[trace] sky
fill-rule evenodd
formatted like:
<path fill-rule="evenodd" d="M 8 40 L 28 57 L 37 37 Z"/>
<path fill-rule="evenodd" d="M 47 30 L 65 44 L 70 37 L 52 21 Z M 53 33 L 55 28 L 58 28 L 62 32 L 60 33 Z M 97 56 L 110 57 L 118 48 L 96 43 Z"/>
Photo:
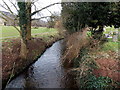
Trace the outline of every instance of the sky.
<path fill-rule="evenodd" d="M 33 18 L 35 17 L 36 18 L 36 17 L 39 18 L 39 17 L 43 17 L 43 16 L 50 16 L 51 15 L 51 13 L 57 12 L 56 13 L 60 13 L 61 12 L 61 5 L 60 4 L 55 5 L 48 8 L 33 16 Z M 38 2 L 35 3 L 35 6 L 32 7 L 32 13 L 35 10 L 35 6 L 38 7 L 36 8 L 38 10 L 53 3 L 61 2 L 61 0 L 33 0 Z M 17 14 L 17 12 L 13 5 L 9 2 L 9 0 L 4 0 L 5 2 L 7 2 L 8 5 L 11 9 L 15 13 Z M 0 11 L 8 11 L 6 10 L 0 6 Z M 0 4 L 2 4 L 3 5 L 3 3 L 2 0 L 0 0 Z M 16 0 L 11 0 L 14 3 L 16 2 Z M 49 11 L 51 11 L 49 12 Z M 52 12 L 50 13 L 50 12 Z M 44 20 L 44 19 L 43 19 Z"/>
<path fill-rule="evenodd" d="M 39 13 L 43 16 L 50 16 L 51 14 L 52 13 L 57 12 L 55 13 L 60 13 L 61 11 L 61 5 L 59 4 L 52 6 L 46 9 Z M 39 9 L 43 7 L 47 6 L 53 3 L 61 2 L 61 0 L 38 0 L 40 1 L 36 2 L 36 4 L 38 8 Z M 36 15 L 37 16 L 40 14 Z M 50 11 L 50 12 L 49 13 L 49 11 Z"/>

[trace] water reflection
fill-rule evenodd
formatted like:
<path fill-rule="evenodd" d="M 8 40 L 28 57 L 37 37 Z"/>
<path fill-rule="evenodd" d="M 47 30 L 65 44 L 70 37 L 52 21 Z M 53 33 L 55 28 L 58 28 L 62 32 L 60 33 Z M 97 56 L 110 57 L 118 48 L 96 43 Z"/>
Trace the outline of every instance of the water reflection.
<path fill-rule="evenodd" d="M 75 83 L 73 79 L 73 76 L 67 73 L 67 70 L 63 68 L 61 64 L 61 60 L 60 59 L 63 48 L 63 41 L 59 41 L 55 43 L 50 47 L 50 48 L 46 50 L 44 54 L 32 65 L 30 66 L 28 70 L 27 70 L 16 78 L 9 83 L 6 88 L 67 88 L 74 87 L 74 83 Z"/>

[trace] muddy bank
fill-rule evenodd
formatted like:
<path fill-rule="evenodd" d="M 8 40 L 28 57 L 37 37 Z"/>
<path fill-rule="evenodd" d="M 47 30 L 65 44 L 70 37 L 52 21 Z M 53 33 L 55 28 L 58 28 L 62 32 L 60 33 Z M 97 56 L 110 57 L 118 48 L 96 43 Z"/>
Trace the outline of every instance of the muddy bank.
<path fill-rule="evenodd" d="M 30 65 L 38 59 L 36 58 L 39 58 L 42 53 L 46 50 L 46 48 L 50 47 L 54 42 L 61 39 L 58 35 L 57 37 L 49 37 L 49 40 L 44 40 L 41 38 L 33 38 L 32 40 L 28 41 L 28 50 L 29 52 L 27 56 L 27 60 L 23 60 L 19 57 L 20 53 L 20 40 L 19 38 L 15 39 L 8 40 L 7 42 L 3 42 L 2 47 L 2 84 L 3 88 L 4 88 L 6 84 L 7 84 L 10 79 L 14 77 L 21 72 Z"/>

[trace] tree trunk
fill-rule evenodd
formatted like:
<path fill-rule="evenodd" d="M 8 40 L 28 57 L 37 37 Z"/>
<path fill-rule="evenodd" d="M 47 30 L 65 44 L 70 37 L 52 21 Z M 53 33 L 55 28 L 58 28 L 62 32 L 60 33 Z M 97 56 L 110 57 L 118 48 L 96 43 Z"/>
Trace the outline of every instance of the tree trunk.
<path fill-rule="evenodd" d="M 29 40 L 31 39 L 31 2 L 27 2 L 27 12 L 26 10 L 27 14 L 27 19 L 28 17 L 27 24 L 27 34 L 26 39 Z"/>
<path fill-rule="evenodd" d="M 27 33 L 26 38 L 27 40 L 31 40 L 31 22 L 28 22 L 27 29 Z"/>
<path fill-rule="evenodd" d="M 21 48 L 20 55 L 21 59 L 27 59 L 27 52 L 28 54 L 27 45 L 27 41 L 31 39 L 31 2 L 25 2 L 26 1 L 24 0 L 24 2 L 19 2 L 18 1 L 19 11 L 19 22 L 21 33 Z"/>
<path fill-rule="evenodd" d="M 27 51 L 28 53 L 27 47 L 27 43 L 22 37 L 21 42 L 21 48 L 20 55 L 21 59 L 25 59 L 26 61 L 27 57 Z"/>
<path fill-rule="evenodd" d="M 21 28 L 22 32 L 21 43 L 21 48 L 20 55 L 21 59 L 27 59 L 27 51 L 28 53 L 27 48 L 27 26 L 25 24 L 25 28 Z"/>

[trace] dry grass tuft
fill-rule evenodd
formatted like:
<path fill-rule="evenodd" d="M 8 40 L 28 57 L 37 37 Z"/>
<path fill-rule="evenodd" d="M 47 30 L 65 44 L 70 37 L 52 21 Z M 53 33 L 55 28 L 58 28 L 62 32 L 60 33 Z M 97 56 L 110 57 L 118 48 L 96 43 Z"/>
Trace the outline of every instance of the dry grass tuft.
<path fill-rule="evenodd" d="M 74 60 L 73 59 L 77 58 L 79 56 L 80 50 L 82 47 L 88 44 L 87 33 L 88 28 L 85 28 L 81 31 L 83 32 L 77 32 L 70 35 L 66 38 L 66 47 L 65 51 L 63 55 L 63 59 L 62 57 L 63 61 L 63 65 L 66 67 L 72 67 L 73 65 Z"/>

